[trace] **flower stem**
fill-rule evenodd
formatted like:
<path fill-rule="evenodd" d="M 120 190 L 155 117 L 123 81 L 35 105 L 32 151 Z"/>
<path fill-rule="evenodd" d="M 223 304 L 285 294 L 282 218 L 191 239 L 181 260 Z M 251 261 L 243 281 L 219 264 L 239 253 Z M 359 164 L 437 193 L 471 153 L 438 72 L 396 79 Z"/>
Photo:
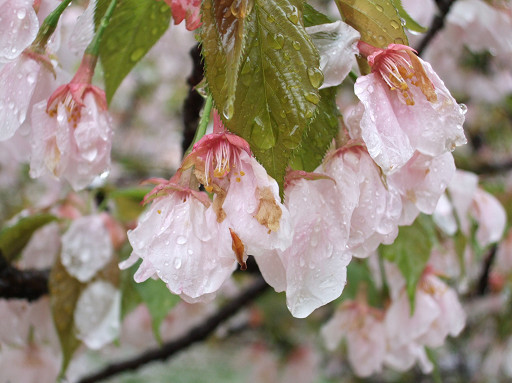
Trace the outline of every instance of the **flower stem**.
<path fill-rule="evenodd" d="M 192 151 L 194 144 L 198 142 L 205 134 L 210 118 L 211 111 L 213 102 L 212 96 L 208 94 L 203 111 L 201 115 L 200 121 L 197 129 L 192 143 L 184 154 L 184 158 Z"/>
<path fill-rule="evenodd" d="M 110 21 L 112 15 L 117 4 L 117 0 L 111 0 L 111 1 L 105 13 L 100 22 L 93 39 L 85 51 L 85 54 L 89 54 L 95 56 L 99 55 L 100 42 L 104 32 L 108 25 Z"/>
<path fill-rule="evenodd" d="M 73 0 L 63 0 L 56 8 L 56 9 L 47 16 L 39 30 L 38 34 L 32 45 L 32 48 L 37 51 L 41 51 L 43 53 L 48 42 L 48 41 L 53 34 L 56 28 L 61 15 L 71 2 Z"/>

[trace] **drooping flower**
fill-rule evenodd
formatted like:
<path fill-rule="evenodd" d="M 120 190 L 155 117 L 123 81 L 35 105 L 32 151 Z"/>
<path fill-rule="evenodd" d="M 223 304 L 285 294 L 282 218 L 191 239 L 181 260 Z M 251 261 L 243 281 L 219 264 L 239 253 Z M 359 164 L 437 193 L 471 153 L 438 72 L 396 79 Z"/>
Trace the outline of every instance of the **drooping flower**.
<path fill-rule="evenodd" d="M 353 213 L 347 222 L 350 229 L 350 234 L 347 245 L 352 255 L 359 257 L 367 257 L 382 243 L 391 244 L 398 234 L 398 223 L 402 210 L 402 205 L 399 194 L 393 189 L 385 186 L 380 170 L 369 155 L 364 146 L 354 140 L 325 158 L 323 166 L 325 173 L 330 177 L 335 180 L 339 193 L 336 197 L 342 205 L 352 204 Z"/>
<path fill-rule="evenodd" d="M 229 228 L 240 239 L 248 253 L 257 256 L 263 254 L 268 250 L 278 249 L 284 250 L 290 245 L 292 238 L 292 229 L 288 209 L 280 202 L 278 183 L 267 174 L 265 169 L 252 155 L 248 144 L 244 139 L 225 131 L 216 112 L 214 124 L 214 133 L 205 136 L 195 144 L 194 148 L 183 162 L 182 169 L 187 169 L 194 166 L 194 173 L 199 181 L 204 185 L 206 190 L 215 194 L 212 207 L 216 214 L 219 224 L 226 220 Z"/>
<path fill-rule="evenodd" d="M 352 257 L 347 247 L 350 217 L 355 205 L 355 193 L 350 190 L 338 189 L 333 180 L 319 173 L 308 179 L 292 172 L 287 177 L 287 185 L 285 189 L 285 203 L 290 212 L 294 231 L 293 243 L 285 251 L 276 251 L 270 256 L 256 258 L 265 279 L 278 291 L 286 290 L 287 305 L 293 316 L 303 318 L 319 307 L 339 297 L 343 290 L 346 280 L 346 268 Z M 344 194 L 347 203 L 341 204 L 336 195 Z M 276 264 L 279 258 L 283 266 Z"/>
<path fill-rule="evenodd" d="M 106 214 L 102 215 L 93 215 L 81 217 L 72 222 L 69 228 L 62 237 L 62 243 L 61 260 L 68 273 L 82 282 L 88 281 L 111 260 L 113 252 L 113 244 L 106 226 L 107 219 Z"/>
<path fill-rule="evenodd" d="M 327 348 L 332 351 L 336 349 L 343 338 L 347 338 L 348 350 L 348 358 L 351 366 L 357 376 L 363 377 L 367 377 L 382 370 L 386 352 L 387 342 L 383 318 L 384 313 L 363 303 L 355 301 L 345 301 L 338 309 L 332 318 L 322 327 L 321 334 Z"/>
<path fill-rule="evenodd" d="M 154 200 L 149 208 L 140 218 L 136 229 L 128 231 L 128 238 L 133 249 L 131 257 L 120 265 L 121 268 L 126 268 L 134 264 L 140 257 L 143 261 L 134 277 L 135 281 L 142 282 L 153 276 L 159 277 L 173 293 L 179 295 L 187 302 L 206 301 L 213 298 L 217 291 L 234 270 L 237 259 L 232 249 L 232 241 L 226 223 L 219 223 L 206 193 L 193 190 L 177 184 L 174 180 L 161 182 L 147 197 Z"/>
<path fill-rule="evenodd" d="M 107 106 L 104 91 L 90 84 L 97 57 L 85 55 L 82 64 L 71 82 L 58 88 L 47 102 L 43 101 L 35 105 L 33 109 L 32 152 L 30 176 L 36 178 L 46 172 L 67 180 L 75 190 L 81 190 L 87 186 L 99 175 L 109 170 L 110 164 L 110 154 L 112 142 L 112 121 L 107 111 Z"/>
<path fill-rule="evenodd" d="M 386 49 L 379 49 L 360 41 L 358 46 L 361 53 L 367 57 L 372 70 L 370 74 L 358 78 L 354 87 L 355 93 L 365 107 L 361 122 L 361 136 L 365 143 L 371 156 L 386 174 L 392 173 L 407 163 L 416 151 L 426 155 L 438 156 L 466 142 L 462 127 L 465 111 L 460 107 L 429 64 L 418 58 L 410 47 L 402 45 L 392 44 Z"/>
<path fill-rule="evenodd" d="M 201 24 L 200 10 L 201 6 L 201 0 L 163 0 L 168 4 L 171 9 L 173 18 L 176 25 L 180 24 L 184 20 L 186 20 L 186 26 L 187 30 L 191 31 L 197 29 Z"/>
<path fill-rule="evenodd" d="M 8 62 L 15 59 L 32 43 L 36 36 L 39 29 L 39 22 L 33 6 L 34 0 L 0 0 L 0 62 Z"/>

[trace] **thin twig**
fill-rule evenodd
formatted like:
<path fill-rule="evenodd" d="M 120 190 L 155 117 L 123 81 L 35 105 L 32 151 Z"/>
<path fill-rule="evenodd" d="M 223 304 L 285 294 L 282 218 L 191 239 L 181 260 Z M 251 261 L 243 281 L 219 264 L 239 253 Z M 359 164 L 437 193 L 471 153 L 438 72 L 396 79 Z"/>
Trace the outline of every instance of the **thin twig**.
<path fill-rule="evenodd" d="M 436 0 L 437 5 L 439 12 L 434 18 L 430 26 L 428 31 L 421 41 L 416 49 L 420 57 L 424 51 L 430 43 L 440 30 L 444 27 L 445 21 L 451 7 L 455 2 L 457 0 Z"/>
<path fill-rule="evenodd" d="M 496 244 L 492 246 L 492 247 L 486 257 L 485 257 L 481 273 L 476 290 L 475 294 L 478 296 L 483 296 L 487 292 L 489 284 L 489 280 L 490 272 L 492 265 L 495 259 L 497 248 Z"/>
<path fill-rule="evenodd" d="M 33 301 L 38 299 L 42 296 L 48 294 L 48 286 L 49 270 L 20 270 L 14 267 L 6 261 L 4 257 L 0 253 L 0 298 L 9 299 L 25 299 L 29 301 Z"/>
<path fill-rule="evenodd" d="M 193 344 L 204 340 L 216 330 L 219 326 L 237 313 L 241 309 L 249 304 L 268 289 L 268 286 L 260 276 L 257 280 L 237 297 L 223 306 L 218 312 L 208 318 L 201 324 L 191 329 L 188 333 L 173 341 L 164 344 L 161 348 L 149 350 L 131 359 L 116 363 L 110 364 L 98 372 L 82 378 L 78 383 L 94 383 L 123 372 L 134 370 L 151 362 L 165 360 Z"/>
<path fill-rule="evenodd" d="M 189 87 L 188 95 L 184 102 L 183 109 L 183 118 L 184 126 L 182 146 L 183 152 L 184 154 L 185 152 L 192 142 L 199 122 L 200 112 L 204 103 L 204 98 L 199 94 L 195 88 L 202 81 L 204 71 L 203 64 L 201 59 L 200 46 L 196 45 L 190 52 L 190 55 L 193 61 L 193 65 L 192 72 L 187 80 Z"/>

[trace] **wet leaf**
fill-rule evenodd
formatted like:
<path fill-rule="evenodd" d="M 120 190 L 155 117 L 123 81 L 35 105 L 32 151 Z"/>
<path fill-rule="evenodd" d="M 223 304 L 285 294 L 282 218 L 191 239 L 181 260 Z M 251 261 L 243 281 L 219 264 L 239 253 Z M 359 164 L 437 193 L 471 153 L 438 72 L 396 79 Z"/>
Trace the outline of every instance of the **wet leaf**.
<path fill-rule="evenodd" d="M 142 301 L 146 304 L 152 318 L 152 328 L 156 339 L 161 343 L 160 326 L 162 322 L 168 314 L 169 312 L 180 300 L 179 296 L 172 294 L 163 281 L 159 280 L 148 279 L 147 281 L 135 285 L 136 290 L 142 299 Z"/>
<path fill-rule="evenodd" d="M 409 30 L 414 32 L 423 33 L 427 31 L 427 28 L 424 27 L 417 23 L 407 12 L 403 7 L 402 5 L 402 1 L 400 0 L 391 0 L 391 1 L 393 5 L 397 10 L 399 15 L 405 22 L 405 27 Z"/>
<path fill-rule="evenodd" d="M 400 270 L 406 281 L 406 287 L 411 307 L 411 311 L 414 311 L 414 303 L 417 284 L 422 274 L 429 259 L 433 247 L 436 242 L 435 228 L 431 217 L 421 214 L 411 226 L 404 226 L 399 229 L 399 235 L 392 245 L 381 247 L 381 253 L 384 258 L 389 261 L 395 263 Z"/>
<path fill-rule="evenodd" d="M 57 219 L 54 215 L 48 214 L 38 214 L 30 216 L 21 219 L 15 224 L 0 231 L 0 250 L 5 259 L 10 262 L 17 259 L 25 246 L 26 246 L 34 232 L 43 226 Z"/>
<path fill-rule="evenodd" d="M 403 28 L 399 14 L 393 4 L 392 0 L 335 0 L 341 15 L 344 21 L 360 32 L 362 40 L 376 47 L 384 48 L 391 44 L 408 44 L 408 40 Z"/>
<path fill-rule="evenodd" d="M 334 21 L 324 14 L 320 12 L 307 3 L 304 3 L 303 15 L 304 25 L 306 27 L 322 24 L 331 23 Z"/>
<path fill-rule="evenodd" d="M 114 94 L 124 78 L 158 40 L 169 27 L 171 15 L 171 11 L 168 5 L 162 1 L 148 0 L 119 0 L 115 10 L 100 45 L 100 59 L 104 72 L 107 102 L 110 102 Z M 98 25 L 111 0 L 99 0 L 95 14 L 95 23 Z"/>
<path fill-rule="evenodd" d="M 321 99 L 318 108 L 318 113 L 313 121 L 304 133 L 301 146 L 294 152 L 291 166 L 297 170 L 304 170 L 310 172 L 314 171 L 321 163 L 331 143 L 333 138 L 335 138 L 339 131 L 339 120 L 340 114 L 336 102 L 336 92 L 337 88 L 332 87 L 320 90 Z"/>
<path fill-rule="evenodd" d="M 59 257 L 56 262 L 50 274 L 49 281 L 49 287 L 51 308 L 53 319 L 60 343 L 63 357 L 61 369 L 61 375 L 65 372 L 74 352 L 80 345 L 81 341 L 77 339 L 75 335 L 74 312 L 79 296 L 85 285 L 80 282 L 68 274 Z"/>
<path fill-rule="evenodd" d="M 303 25 L 302 2 L 298 0 L 286 0 L 277 2 L 262 0 L 205 0 L 203 4 L 203 27 L 201 33 L 208 85 L 226 127 L 248 141 L 256 157 L 281 186 L 292 153 L 301 143 L 304 131 L 314 115 L 320 98 L 318 91 L 310 82 L 308 72 L 319 68 L 319 55 Z"/>

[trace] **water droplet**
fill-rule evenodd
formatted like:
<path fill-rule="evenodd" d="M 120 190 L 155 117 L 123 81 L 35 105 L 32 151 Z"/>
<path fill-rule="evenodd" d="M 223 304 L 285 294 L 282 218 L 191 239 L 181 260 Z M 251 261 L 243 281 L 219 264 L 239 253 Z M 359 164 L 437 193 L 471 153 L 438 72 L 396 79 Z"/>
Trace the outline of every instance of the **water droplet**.
<path fill-rule="evenodd" d="M 181 263 L 182 265 L 181 258 L 176 258 L 174 261 L 174 266 L 177 270 L 181 268 Z"/>
<path fill-rule="evenodd" d="M 397 44 L 403 44 L 405 43 L 403 39 L 399 37 L 398 37 L 394 39 L 394 42 Z"/>
<path fill-rule="evenodd" d="M 233 100 L 229 100 L 223 110 L 223 116 L 228 120 L 229 120 L 233 117 L 234 111 L 234 107 Z"/>
<path fill-rule="evenodd" d="M 274 131 L 271 126 L 265 126 L 259 117 L 256 118 L 252 126 L 251 135 L 251 140 L 259 149 L 264 150 L 272 148 L 275 144 L 277 138 Z"/>
<path fill-rule="evenodd" d="M 283 110 L 281 110 L 280 113 L 279 112 L 281 118 L 285 119 L 286 117 L 286 112 Z"/>
<path fill-rule="evenodd" d="M 252 69 L 251 66 L 249 56 L 244 64 L 242 68 L 241 73 L 242 75 L 250 73 Z"/>
<path fill-rule="evenodd" d="M 275 19 L 270 13 L 267 17 L 267 21 L 271 23 L 272 23 L 276 20 Z"/>
<path fill-rule="evenodd" d="M 195 252 L 191 249 L 188 249 L 187 252 L 190 256 L 191 255 Z"/>
<path fill-rule="evenodd" d="M 312 92 L 307 92 L 309 93 L 306 93 L 304 97 L 305 97 L 306 100 L 316 105 L 317 104 L 319 103 L 320 99 L 320 98 L 317 94 Z"/>
<path fill-rule="evenodd" d="M 465 114 L 467 113 L 467 109 L 468 109 L 466 105 L 462 103 L 460 103 L 459 106 L 461 110 L 462 114 L 466 115 Z"/>
<path fill-rule="evenodd" d="M 293 41 L 292 45 L 295 50 L 299 51 L 301 49 L 301 45 L 300 42 L 296 41 Z"/>
<path fill-rule="evenodd" d="M 288 134 L 287 133 L 283 139 L 283 144 L 286 148 L 290 149 L 294 149 L 298 147 L 301 141 L 300 140 L 299 134 L 300 130 L 298 125 L 295 125 Z M 287 127 L 285 125 L 281 125 L 279 131 L 281 132 L 285 132 L 287 131 Z"/>
<path fill-rule="evenodd" d="M 379 5 L 376 5 L 375 7 L 379 12 L 383 12 L 383 7 Z"/>
<path fill-rule="evenodd" d="M 286 15 L 289 21 L 290 20 L 293 24 L 297 25 L 299 21 L 299 16 L 297 8 L 295 6 L 291 6 L 290 9 L 290 10 Z"/>
<path fill-rule="evenodd" d="M 132 61 L 136 61 L 140 60 L 143 56 L 145 52 L 144 48 L 136 48 L 131 54 L 130 58 Z"/>
<path fill-rule="evenodd" d="M 397 21 L 393 20 L 390 23 L 390 24 L 394 29 L 398 29 L 400 26 L 400 25 Z"/>
<path fill-rule="evenodd" d="M 307 72 L 309 79 L 310 82 L 313 87 L 318 89 L 322 84 L 324 80 L 324 76 L 321 70 L 317 68 L 311 67 L 307 69 Z"/>
<path fill-rule="evenodd" d="M 22 8 L 17 11 L 17 17 L 18 19 L 23 20 L 26 16 L 26 10 L 23 8 Z"/>
<path fill-rule="evenodd" d="M 34 83 L 36 80 L 36 74 L 32 72 L 27 75 L 26 79 L 29 84 L 34 84 Z"/>
<path fill-rule="evenodd" d="M 64 116 L 60 114 L 57 116 L 57 120 L 60 124 L 61 123 L 64 121 Z"/>
<path fill-rule="evenodd" d="M 279 50 L 283 48 L 284 44 L 284 37 L 283 35 L 279 33 L 274 36 L 269 35 L 268 39 L 268 43 L 270 47 L 276 50 Z"/>
<path fill-rule="evenodd" d="M 405 26 L 406 24 L 406 20 L 404 18 L 400 18 L 400 22 L 402 26 Z"/>
<path fill-rule="evenodd" d="M 177 237 L 176 242 L 178 245 L 182 245 L 186 243 L 187 241 L 186 237 L 185 237 L 181 235 Z"/>

